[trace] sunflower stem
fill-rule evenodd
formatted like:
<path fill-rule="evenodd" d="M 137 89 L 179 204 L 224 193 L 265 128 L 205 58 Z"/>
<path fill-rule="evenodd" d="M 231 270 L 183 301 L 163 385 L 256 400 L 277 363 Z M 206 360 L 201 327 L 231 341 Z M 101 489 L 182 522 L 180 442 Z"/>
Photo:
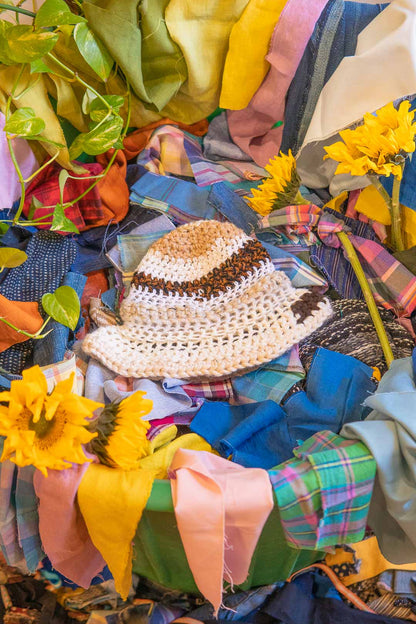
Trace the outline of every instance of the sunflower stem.
<path fill-rule="evenodd" d="M 401 225 L 402 221 L 401 216 L 400 195 L 401 177 L 394 176 L 391 204 L 391 240 L 394 251 L 402 251 L 405 249 L 402 236 L 402 229 Z"/>
<path fill-rule="evenodd" d="M 337 235 L 346 253 L 347 257 L 353 269 L 363 293 L 369 312 L 378 336 L 388 368 L 394 359 L 387 335 L 376 304 L 367 279 L 365 275 L 355 250 L 348 236 L 345 232 L 341 231 Z"/>
<path fill-rule="evenodd" d="M 381 183 L 377 174 L 368 174 L 367 176 L 368 178 L 378 191 L 383 198 L 387 205 L 389 209 L 389 210 L 391 214 L 391 199 L 389 195 Z"/>

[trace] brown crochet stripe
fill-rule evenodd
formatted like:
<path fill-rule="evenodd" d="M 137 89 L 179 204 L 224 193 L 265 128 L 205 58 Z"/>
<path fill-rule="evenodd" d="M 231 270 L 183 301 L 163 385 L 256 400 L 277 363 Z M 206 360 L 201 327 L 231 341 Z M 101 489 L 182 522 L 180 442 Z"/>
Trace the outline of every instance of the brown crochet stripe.
<path fill-rule="evenodd" d="M 188 295 L 197 295 L 198 299 L 214 297 L 226 291 L 227 287 L 235 287 L 235 281 L 239 282 L 252 273 L 254 268 L 260 267 L 262 262 L 271 258 L 259 241 L 250 239 L 239 251 L 233 254 L 224 262 L 201 278 L 196 280 L 179 283 L 165 280 L 161 278 L 155 278 L 142 272 L 136 273 L 133 278 L 132 284 L 137 287 L 147 287 L 151 290 L 167 295 L 171 293 L 177 293 L 181 296 Z"/>

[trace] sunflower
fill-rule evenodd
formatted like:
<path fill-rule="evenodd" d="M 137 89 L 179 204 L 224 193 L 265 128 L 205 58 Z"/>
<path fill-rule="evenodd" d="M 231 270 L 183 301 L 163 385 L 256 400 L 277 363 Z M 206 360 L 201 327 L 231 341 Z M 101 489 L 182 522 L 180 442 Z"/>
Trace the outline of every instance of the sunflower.
<path fill-rule="evenodd" d="M 0 405 L 0 435 L 5 436 L 3 451 L 0 461 L 10 460 L 19 466 L 33 465 L 47 477 L 47 468 L 61 470 L 70 467 L 71 463 L 84 463 L 90 460 L 86 457 L 82 445 L 87 443 L 96 435 L 87 430 L 86 426 L 93 415 L 94 410 L 103 405 L 72 393 L 74 373 L 68 379 L 57 384 L 51 394 L 48 394 L 46 379 L 38 365 L 24 371 L 22 380 L 11 381 L 11 390 L 0 393 L 0 402 L 8 403 L 8 406 Z"/>
<path fill-rule="evenodd" d="M 404 161 L 408 154 L 415 151 L 416 123 L 413 122 L 415 112 L 409 112 L 410 106 L 410 101 L 403 101 L 397 110 L 392 102 L 377 111 L 375 115 L 366 113 L 363 118 L 363 124 L 353 130 L 349 129 L 339 132 L 342 140 L 324 148 L 327 153 L 324 159 L 331 158 L 339 163 L 335 173 L 348 173 L 359 176 L 364 175 L 379 175 L 388 176 L 393 175 L 400 181 L 402 177 Z"/>
<path fill-rule="evenodd" d="M 300 183 L 296 168 L 296 161 L 290 150 L 287 155 L 281 153 L 269 161 L 265 168 L 271 177 L 267 178 L 257 189 L 251 189 L 252 197 L 248 198 L 248 203 L 255 211 L 264 216 L 268 214 L 272 211 L 294 203 L 298 194 Z"/>
<path fill-rule="evenodd" d="M 111 403 L 104 408 L 98 418 L 91 424 L 90 429 L 99 435 L 91 442 L 90 447 L 92 451 L 99 459 L 101 463 L 114 468 L 120 468 L 124 470 L 133 470 L 139 467 L 140 459 L 150 454 L 150 444 L 146 436 L 147 431 L 151 425 L 141 418 L 152 411 L 153 404 L 151 400 L 142 398 L 146 393 L 138 391 L 118 403 Z"/>

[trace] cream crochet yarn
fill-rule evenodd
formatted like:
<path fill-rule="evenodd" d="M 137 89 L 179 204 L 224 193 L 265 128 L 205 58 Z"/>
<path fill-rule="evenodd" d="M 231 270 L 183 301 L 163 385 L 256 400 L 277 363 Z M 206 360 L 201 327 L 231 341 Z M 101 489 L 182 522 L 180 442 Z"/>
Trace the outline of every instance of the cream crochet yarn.
<path fill-rule="evenodd" d="M 332 313 L 329 301 L 314 289 L 294 289 L 287 275 L 275 269 L 269 256 L 260 242 L 248 236 L 233 224 L 214 221 L 197 221 L 177 228 L 152 245 L 136 270 L 128 297 L 123 302 L 120 310 L 124 325 L 103 327 L 84 338 L 83 350 L 117 373 L 132 377 L 157 379 L 168 377 L 187 379 L 222 377 L 254 368 L 279 356 L 317 329 Z"/>

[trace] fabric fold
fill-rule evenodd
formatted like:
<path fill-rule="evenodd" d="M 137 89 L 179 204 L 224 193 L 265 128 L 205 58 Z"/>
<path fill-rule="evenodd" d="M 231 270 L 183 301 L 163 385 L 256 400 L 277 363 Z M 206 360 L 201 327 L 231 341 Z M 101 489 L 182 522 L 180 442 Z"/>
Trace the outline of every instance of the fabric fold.
<path fill-rule="evenodd" d="M 222 601 L 223 579 L 234 585 L 241 584 L 247 577 L 252 556 L 264 525 L 273 507 L 273 499 L 271 487 L 266 471 L 259 469 L 247 469 L 205 452 L 195 452 L 188 450 L 177 450 L 169 470 L 175 515 L 189 565 L 192 571 L 196 584 L 204 596 L 213 604 L 216 616 Z"/>

